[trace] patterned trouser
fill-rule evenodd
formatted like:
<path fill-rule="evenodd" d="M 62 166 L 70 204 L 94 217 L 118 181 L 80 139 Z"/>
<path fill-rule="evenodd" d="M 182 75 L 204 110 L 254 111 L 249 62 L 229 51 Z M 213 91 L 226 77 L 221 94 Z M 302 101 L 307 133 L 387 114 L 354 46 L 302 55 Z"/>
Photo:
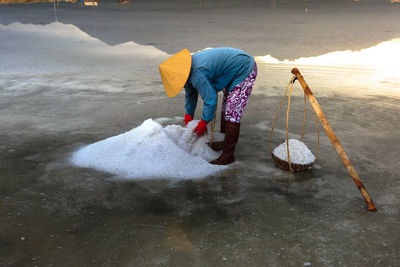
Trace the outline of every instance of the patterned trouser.
<path fill-rule="evenodd" d="M 245 108 L 254 85 L 257 74 L 257 65 L 256 62 L 252 71 L 246 79 L 241 83 L 236 86 L 229 93 L 225 88 L 224 92 L 224 96 L 222 106 L 222 111 L 225 115 L 225 120 L 232 122 L 239 123 L 243 114 Z"/>

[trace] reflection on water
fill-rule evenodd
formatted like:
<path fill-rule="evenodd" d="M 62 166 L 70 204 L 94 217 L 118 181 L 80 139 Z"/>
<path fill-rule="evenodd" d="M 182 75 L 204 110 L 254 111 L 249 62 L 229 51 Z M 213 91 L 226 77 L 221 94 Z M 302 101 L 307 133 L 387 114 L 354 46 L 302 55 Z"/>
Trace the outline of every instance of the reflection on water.
<path fill-rule="evenodd" d="M 400 83 L 400 75 L 397 66 L 400 59 L 400 37 L 389 41 L 383 42 L 375 46 L 357 51 L 346 50 L 344 51 L 337 51 L 314 57 L 302 57 L 295 60 L 285 60 L 281 61 L 269 55 L 257 57 L 260 61 L 268 64 L 298 66 L 302 67 L 324 69 L 328 68 L 337 72 L 345 70 L 351 73 L 373 73 L 373 77 L 382 84 L 393 83 L 397 88 Z"/>

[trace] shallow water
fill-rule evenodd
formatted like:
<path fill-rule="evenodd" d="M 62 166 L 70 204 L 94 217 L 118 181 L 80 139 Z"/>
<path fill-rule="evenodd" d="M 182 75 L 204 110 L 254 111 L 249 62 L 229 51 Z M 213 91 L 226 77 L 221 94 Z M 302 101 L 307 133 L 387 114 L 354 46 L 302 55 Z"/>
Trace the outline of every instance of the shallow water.
<path fill-rule="evenodd" d="M 397 234 L 400 224 L 398 165 L 400 119 L 398 77 L 384 78 L 365 70 L 355 72 L 344 68 L 316 66 L 298 66 L 317 98 L 331 124 L 378 208 L 376 213 L 368 212 L 361 196 L 322 129 L 320 152 L 316 166 L 312 170 L 294 175 L 276 168 L 269 156 L 268 137 L 283 90 L 290 78 L 291 65 L 258 62 L 259 75 L 242 123 L 241 135 L 236 154 L 237 162 L 228 169 L 214 176 L 199 180 L 130 180 L 93 170 L 72 167 L 69 157 L 80 147 L 127 131 L 138 126 L 147 118 L 161 118 L 165 125 L 179 122 L 183 113 L 183 95 L 170 99 L 163 92 L 155 67 L 170 53 L 186 46 L 196 49 L 223 44 L 250 48 L 255 55 L 271 55 L 277 58 L 295 58 L 331 52 L 331 48 L 366 48 L 400 35 L 396 32 L 375 34 L 374 28 L 366 30 L 362 24 L 371 10 L 398 10 L 386 2 L 373 1 L 356 3 L 347 1 L 339 4 L 316 2 L 319 12 L 316 22 L 331 27 L 333 22 L 356 21 L 352 27 L 344 28 L 344 32 L 360 29 L 361 45 L 351 44 L 339 32 L 335 46 L 302 43 L 305 48 L 297 54 L 286 54 L 290 46 L 275 47 L 265 37 L 248 42 L 227 37 L 232 35 L 217 27 L 209 30 L 219 34 L 217 42 L 210 34 L 182 43 L 170 35 L 152 30 L 166 21 L 178 26 L 187 14 L 180 9 L 172 11 L 181 16 L 167 18 L 174 6 L 157 8 L 156 2 L 139 3 L 133 17 L 135 36 L 111 17 L 128 16 L 121 7 L 91 9 L 75 10 L 93 16 L 80 18 L 70 6 L 59 12 L 59 20 L 70 23 L 75 18 L 74 24 L 84 32 L 105 42 L 133 41 L 143 45 L 150 40 L 164 40 L 148 55 L 133 44 L 117 49 L 121 54 L 117 56 L 114 48 L 91 39 L 74 29 L 68 44 L 52 35 L 23 33 L 0 28 L 1 45 L 0 56 L 8 62 L 1 65 L 0 110 L 0 265 L 32 266 L 107 265 L 133 266 L 166 265 L 303 266 L 309 263 L 313 266 L 396 266 L 400 264 L 400 239 Z M 0 6 L 0 23 L 7 24 L 13 21 L 48 23 L 53 19 L 51 5 L 38 4 L 34 6 Z M 295 87 L 289 130 L 291 137 L 301 134 L 303 98 L 299 85 Z M 274 9 L 266 4 L 254 3 L 254 7 L 240 19 L 261 17 L 261 8 L 277 14 L 292 11 L 291 5 Z M 305 143 L 315 152 L 317 139 L 309 106 Z M 207 16 L 220 23 L 231 15 L 223 6 L 196 18 Z M 273 146 L 280 144 L 285 138 L 283 113 L 273 137 Z M 35 34 L 50 42 L 46 48 L 54 47 L 49 57 L 44 56 L 43 44 L 36 46 Z M 379 23 L 388 23 L 398 17 L 389 11 Z M 324 30 L 315 29 L 308 39 L 318 39 Z M 100 14 L 111 16 L 103 18 L 104 24 L 93 27 Z M 281 28 L 272 28 L 272 40 L 282 34 Z M 146 21 L 151 29 L 146 33 L 139 30 Z M 275 17 L 262 17 L 266 24 L 276 22 Z M 337 8 L 345 10 L 343 17 L 334 15 Z M 145 18 L 149 14 L 162 14 L 166 17 Z M 289 29 L 292 22 L 284 22 L 281 27 Z M 255 37 L 258 32 L 251 28 L 250 34 Z M 79 42 L 88 44 L 83 47 L 75 46 Z M 22 57 L 31 54 L 31 60 Z M 17 42 L 21 46 L 12 50 Z"/>

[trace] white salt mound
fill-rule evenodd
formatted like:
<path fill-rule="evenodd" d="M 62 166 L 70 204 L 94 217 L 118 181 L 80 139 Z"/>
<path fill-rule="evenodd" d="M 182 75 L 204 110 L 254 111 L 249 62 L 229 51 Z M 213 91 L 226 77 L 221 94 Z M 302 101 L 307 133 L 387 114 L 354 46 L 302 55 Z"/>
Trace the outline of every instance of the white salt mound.
<path fill-rule="evenodd" d="M 81 167 L 93 168 L 99 170 L 123 176 L 129 178 L 139 179 L 160 178 L 171 178 L 192 179 L 205 177 L 226 168 L 225 166 L 218 166 L 207 163 L 217 158 L 220 154 L 212 150 L 205 142 L 208 135 L 189 137 L 191 132 L 197 123 L 193 122 L 190 126 L 186 128 L 176 125 L 170 125 L 164 128 L 150 118 L 140 126 L 120 135 L 108 138 L 80 149 L 74 153 L 71 160 L 74 165 Z"/>
<path fill-rule="evenodd" d="M 304 143 L 296 139 L 289 139 L 289 150 L 291 163 L 293 163 L 305 165 L 312 163 L 315 161 L 315 157 L 313 154 Z M 277 147 L 276 147 L 273 152 L 274 156 L 275 156 L 280 159 L 286 161 L 288 161 L 287 152 L 287 143 L 286 141 Z"/>

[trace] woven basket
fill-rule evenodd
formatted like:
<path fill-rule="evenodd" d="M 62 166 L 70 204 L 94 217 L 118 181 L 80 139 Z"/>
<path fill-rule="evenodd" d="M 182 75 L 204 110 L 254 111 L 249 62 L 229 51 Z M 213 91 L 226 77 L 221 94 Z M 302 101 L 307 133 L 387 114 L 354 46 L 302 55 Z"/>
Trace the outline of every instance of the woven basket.
<path fill-rule="evenodd" d="M 278 158 L 273 154 L 271 154 L 272 158 L 276 165 L 278 167 L 285 170 L 290 170 L 288 161 L 282 160 Z M 291 165 L 293 172 L 297 172 L 302 171 L 309 169 L 313 166 L 314 163 L 307 164 L 305 165 L 301 164 L 291 163 Z"/>

